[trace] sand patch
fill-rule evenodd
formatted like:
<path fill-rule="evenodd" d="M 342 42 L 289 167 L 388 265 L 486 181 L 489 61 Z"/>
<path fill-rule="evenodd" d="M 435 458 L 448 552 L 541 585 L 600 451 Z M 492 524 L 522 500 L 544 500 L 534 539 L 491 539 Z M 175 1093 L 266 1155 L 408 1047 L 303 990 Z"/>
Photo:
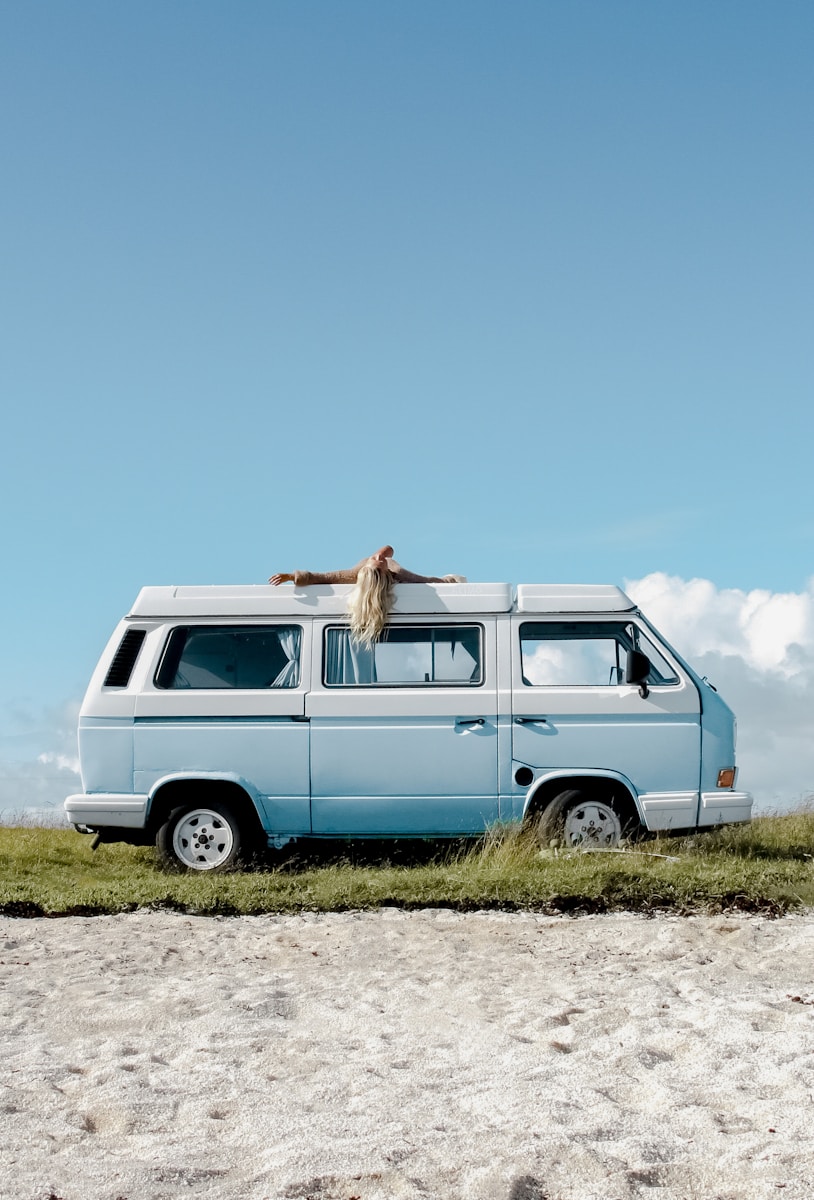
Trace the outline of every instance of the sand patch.
<path fill-rule="evenodd" d="M 0 1004 L 4 1049 L 0 1071 L 0 1195 L 15 1200 L 154 1200 L 187 1195 L 232 1200 L 369 1200 L 463 1197 L 481 1200 L 573 1200 L 810 1197 L 814 1169 L 814 916 L 646 919 L 628 914 L 570 918 L 512 914 L 382 911 L 374 913 L 218 918 L 152 912 L 100 918 L 0 919 Z"/>

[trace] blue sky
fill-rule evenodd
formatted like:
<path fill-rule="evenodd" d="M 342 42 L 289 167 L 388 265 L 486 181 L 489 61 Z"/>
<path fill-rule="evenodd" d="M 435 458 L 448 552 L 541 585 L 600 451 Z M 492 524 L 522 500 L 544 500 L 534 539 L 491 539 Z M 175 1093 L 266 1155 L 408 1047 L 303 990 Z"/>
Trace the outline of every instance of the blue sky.
<path fill-rule="evenodd" d="M 740 740 L 776 725 L 775 758 L 752 751 L 758 793 L 785 802 L 814 790 L 814 767 L 804 726 L 791 749 L 773 688 L 792 678 L 805 703 L 814 698 L 813 512 L 808 470 L 812 439 L 814 8 L 806 2 L 599 0 L 259 2 L 62 3 L 0 4 L 0 118 L 5 169 L 0 198 L 3 430 L 3 670 L 0 682 L 0 807 L 21 807 L 75 789 L 68 767 L 76 704 L 111 628 L 144 583 L 262 582 L 274 569 L 341 567 L 389 540 L 405 564 L 426 573 L 463 572 L 473 579 L 615 582 L 670 578 L 679 609 L 694 578 L 710 582 L 713 599 L 696 613 L 697 653 L 739 658 L 746 673 L 731 702 L 755 711 Z M 720 611 L 748 624 L 756 597 L 792 596 L 802 617 L 775 656 L 722 646 Z"/>

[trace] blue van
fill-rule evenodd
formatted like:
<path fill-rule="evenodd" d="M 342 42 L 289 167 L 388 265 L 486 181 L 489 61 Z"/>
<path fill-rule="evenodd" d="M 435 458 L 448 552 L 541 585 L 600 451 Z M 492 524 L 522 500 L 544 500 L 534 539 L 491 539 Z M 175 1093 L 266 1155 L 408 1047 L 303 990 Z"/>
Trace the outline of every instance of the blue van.
<path fill-rule="evenodd" d="M 523 822 L 547 844 L 610 849 L 638 830 L 689 830 L 751 819 L 752 797 L 736 789 L 735 718 L 718 693 L 669 646 L 627 596 L 613 585 L 397 584 L 391 618 L 382 638 L 369 649 L 352 640 L 345 616 L 348 586 L 315 586 L 296 590 L 263 586 L 145 587 L 112 636 L 91 680 L 78 720 L 82 792 L 65 800 L 66 815 L 76 828 L 106 841 L 156 842 L 162 861 L 179 870 L 215 871 L 231 868 L 255 848 L 310 838 L 457 838 L 480 833 L 497 823 Z"/>

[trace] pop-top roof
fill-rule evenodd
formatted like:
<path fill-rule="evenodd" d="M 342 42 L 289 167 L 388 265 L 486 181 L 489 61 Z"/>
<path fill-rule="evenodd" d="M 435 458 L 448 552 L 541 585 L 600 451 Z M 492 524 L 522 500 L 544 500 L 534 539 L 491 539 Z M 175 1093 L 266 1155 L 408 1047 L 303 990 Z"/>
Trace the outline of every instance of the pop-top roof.
<path fill-rule="evenodd" d="M 509 612 L 548 613 L 631 612 L 636 606 L 619 588 L 609 585 L 576 585 L 522 584 L 517 587 L 516 604 L 512 585 L 507 583 L 468 583 L 464 584 L 398 584 L 394 590 L 393 613 L 398 614 L 457 613 L 468 614 Z M 138 618 L 223 617 L 345 614 L 350 585 L 317 585 L 296 590 L 291 585 L 213 585 L 209 586 L 152 586 L 141 589 L 129 616 Z"/>
<path fill-rule="evenodd" d="M 130 614 L 139 617 L 194 615 L 229 616 L 258 615 L 274 616 L 291 614 L 330 615 L 345 613 L 347 598 L 353 585 L 314 585 L 298 589 L 286 584 L 277 587 L 266 585 L 160 587 L 143 587 Z M 399 584 L 394 590 L 393 613 L 445 613 L 506 612 L 512 608 L 512 590 L 510 584 Z"/>
<path fill-rule="evenodd" d="M 613 585 L 522 584 L 517 587 L 516 611 L 520 612 L 543 613 L 631 612 L 636 608 L 632 600 L 619 588 Z"/>

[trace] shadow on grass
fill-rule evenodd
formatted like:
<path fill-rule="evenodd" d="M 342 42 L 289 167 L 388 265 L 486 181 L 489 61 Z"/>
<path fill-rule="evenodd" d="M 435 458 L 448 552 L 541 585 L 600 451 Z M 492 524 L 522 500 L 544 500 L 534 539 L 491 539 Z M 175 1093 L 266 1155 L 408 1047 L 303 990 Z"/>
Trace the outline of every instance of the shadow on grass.
<path fill-rule="evenodd" d="M 294 874 L 328 866 L 371 867 L 411 867 L 444 864 L 457 861 L 478 848 L 483 842 L 483 838 L 427 839 L 318 839 L 309 837 L 307 841 L 294 841 L 281 850 L 259 851 L 251 865 L 251 869 L 263 871 L 272 870 Z"/>

